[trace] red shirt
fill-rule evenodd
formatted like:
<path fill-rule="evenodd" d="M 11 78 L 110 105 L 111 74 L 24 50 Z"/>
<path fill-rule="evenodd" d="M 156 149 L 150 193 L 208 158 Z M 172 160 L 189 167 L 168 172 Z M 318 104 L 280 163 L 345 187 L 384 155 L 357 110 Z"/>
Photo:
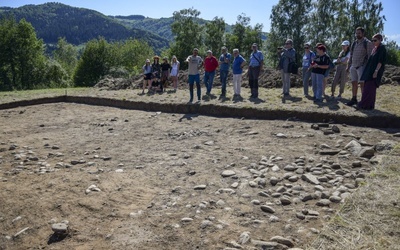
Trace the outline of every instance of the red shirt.
<path fill-rule="evenodd" d="M 216 70 L 218 66 L 218 62 L 215 56 L 210 56 L 212 57 L 206 57 L 204 61 L 204 67 L 206 72 L 211 72 Z"/>

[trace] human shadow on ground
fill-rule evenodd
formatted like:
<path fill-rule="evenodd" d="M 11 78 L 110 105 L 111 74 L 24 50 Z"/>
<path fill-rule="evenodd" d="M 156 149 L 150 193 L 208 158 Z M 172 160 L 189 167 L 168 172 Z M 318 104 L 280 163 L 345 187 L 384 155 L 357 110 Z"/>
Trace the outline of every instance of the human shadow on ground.
<path fill-rule="evenodd" d="M 232 102 L 234 103 L 243 102 L 244 100 L 242 96 L 235 96 L 232 98 Z"/>
<path fill-rule="evenodd" d="M 265 100 L 263 100 L 257 97 L 258 98 L 254 98 L 250 97 L 248 100 L 253 103 L 256 104 L 265 103 Z"/>
<path fill-rule="evenodd" d="M 206 102 L 214 99 L 217 99 L 217 96 L 213 94 L 208 94 L 208 95 L 206 94 L 202 96 L 202 100 Z"/>
<path fill-rule="evenodd" d="M 284 94 L 282 97 L 282 102 L 283 104 L 286 103 L 286 100 L 290 100 L 292 102 L 297 102 L 302 101 L 302 98 L 289 95 L 285 96 Z"/>
<path fill-rule="evenodd" d="M 179 122 L 183 122 L 181 121 L 185 119 L 188 120 L 193 120 L 194 117 L 198 117 L 200 115 L 196 114 L 186 114 L 182 116 L 179 120 Z"/>

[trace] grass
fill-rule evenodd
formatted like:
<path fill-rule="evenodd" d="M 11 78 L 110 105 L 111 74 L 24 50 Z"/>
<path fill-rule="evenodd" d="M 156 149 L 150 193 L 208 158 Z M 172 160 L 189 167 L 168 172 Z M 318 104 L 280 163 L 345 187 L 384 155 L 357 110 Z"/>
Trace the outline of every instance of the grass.
<path fill-rule="evenodd" d="M 348 198 L 343 206 L 340 210 L 323 229 L 317 239 L 308 246 L 307 249 L 331 250 L 352 249 L 400 249 L 400 167 L 398 163 L 400 162 L 400 142 L 395 149 L 388 155 L 383 160 L 376 170 L 372 172 L 367 180 L 366 184 L 361 186 L 353 195 Z"/>
<path fill-rule="evenodd" d="M 251 91 L 247 88 L 242 88 L 242 93 L 243 101 L 239 102 L 232 102 L 233 93 L 232 86 L 228 86 L 227 91 L 228 100 L 222 101 L 218 99 L 220 92 L 220 87 L 218 86 L 211 91 L 217 98 L 203 100 L 203 104 L 232 105 L 245 107 L 249 106 L 263 109 L 276 110 L 296 110 L 303 109 L 304 111 L 333 113 L 337 112 L 342 113 L 353 113 L 356 115 L 393 115 L 400 116 L 400 94 L 399 87 L 394 85 L 383 85 L 378 90 L 377 94 L 376 109 L 372 111 L 360 112 L 351 107 L 344 105 L 350 98 L 351 89 L 348 85 L 345 91 L 344 99 L 338 101 L 329 98 L 321 105 L 314 104 L 312 100 L 304 97 L 302 93 L 303 88 L 290 88 L 291 97 L 287 98 L 283 98 L 281 94 L 282 90 L 279 88 L 268 89 L 264 88 L 259 88 L 259 95 L 260 101 L 255 102 L 248 99 Z M 81 88 L 51 89 L 20 91 L 4 92 L 0 92 L 0 104 L 8 102 L 31 99 L 35 98 L 52 97 L 62 95 L 90 96 L 130 100 L 147 102 L 186 103 L 189 98 L 188 90 L 183 84 L 183 88 L 179 89 L 176 93 L 168 93 L 148 95 L 138 95 L 142 89 L 111 91 L 94 88 Z M 330 90 L 329 84 L 326 90 L 327 94 Z M 206 94 L 202 86 L 202 95 Z"/>

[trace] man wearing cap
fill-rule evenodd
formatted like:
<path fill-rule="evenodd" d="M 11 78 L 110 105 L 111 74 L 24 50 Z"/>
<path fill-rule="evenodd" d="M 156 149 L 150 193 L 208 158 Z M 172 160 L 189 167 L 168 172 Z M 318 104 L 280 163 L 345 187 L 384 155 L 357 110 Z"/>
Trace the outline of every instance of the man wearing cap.
<path fill-rule="evenodd" d="M 258 98 L 258 80 L 260 72 L 264 69 L 263 68 L 264 58 L 262 52 L 258 50 L 258 46 L 255 42 L 252 46 L 252 50 L 253 50 L 250 56 L 248 73 L 249 81 L 249 85 L 251 89 L 251 94 L 250 98 Z"/>
<path fill-rule="evenodd" d="M 361 76 L 364 70 L 366 64 L 374 46 L 371 41 L 365 38 L 365 29 L 359 26 L 356 30 L 355 35 L 357 40 L 353 42 L 350 51 L 350 58 L 347 66 L 346 71 L 350 71 L 350 75 L 352 83 L 352 99 L 345 105 L 352 106 L 358 103 L 357 99 L 358 85 L 359 83 L 362 91 L 363 87 L 363 81 L 361 80 Z"/>
<path fill-rule="evenodd" d="M 194 83 L 196 82 L 196 83 L 198 102 L 200 102 L 201 98 L 201 91 L 200 80 L 199 69 L 202 67 L 203 63 L 203 59 L 199 56 L 198 55 L 198 50 L 199 49 L 195 48 L 192 55 L 188 56 L 188 58 L 184 61 L 188 63 L 188 73 L 189 77 L 188 79 L 190 94 L 190 98 L 189 103 L 193 102 Z"/>
<path fill-rule="evenodd" d="M 218 66 L 218 62 L 215 56 L 214 57 L 211 50 L 207 50 L 207 55 L 204 61 L 205 74 L 204 75 L 204 82 L 206 89 L 207 93 L 205 94 L 210 95 L 213 84 L 213 81 L 215 76 L 215 72 Z"/>
<path fill-rule="evenodd" d="M 227 79 L 229 71 L 231 58 L 231 54 L 227 52 L 227 48 L 224 46 L 222 48 L 221 47 L 222 53 L 219 59 L 220 74 L 221 88 L 221 97 L 226 97 L 226 89 Z"/>

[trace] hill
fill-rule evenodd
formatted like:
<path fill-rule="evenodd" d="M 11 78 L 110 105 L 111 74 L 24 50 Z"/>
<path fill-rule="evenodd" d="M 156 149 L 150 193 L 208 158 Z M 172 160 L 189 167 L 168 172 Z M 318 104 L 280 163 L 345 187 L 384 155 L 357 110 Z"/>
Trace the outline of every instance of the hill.
<path fill-rule="evenodd" d="M 59 3 L 48 3 L 40 5 L 27 5 L 17 8 L 12 8 L 4 7 L 0 8 L 0 19 L 9 16 L 14 16 L 17 21 L 24 19 L 32 24 L 36 31 L 38 37 L 44 40 L 45 44 L 52 44 L 57 43 L 59 37 L 65 37 L 68 42 L 73 44 L 78 45 L 99 37 L 103 37 L 109 41 L 118 41 L 130 38 L 134 38 L 146 41 L 157 51 L 168 46 L 169 40 L 145 30 L 134 28 L 128 28 L 115 20 L 96 11 L 88 9 L 73 7 Z"/>

